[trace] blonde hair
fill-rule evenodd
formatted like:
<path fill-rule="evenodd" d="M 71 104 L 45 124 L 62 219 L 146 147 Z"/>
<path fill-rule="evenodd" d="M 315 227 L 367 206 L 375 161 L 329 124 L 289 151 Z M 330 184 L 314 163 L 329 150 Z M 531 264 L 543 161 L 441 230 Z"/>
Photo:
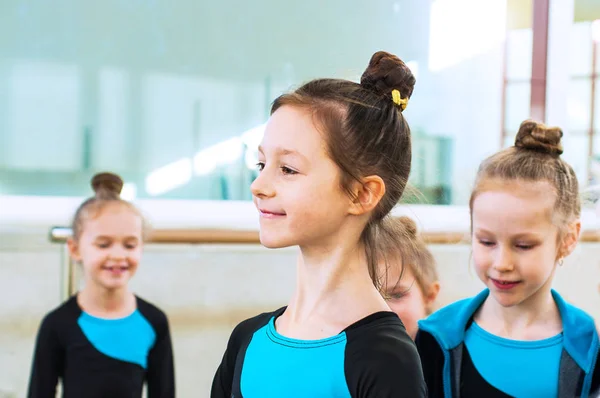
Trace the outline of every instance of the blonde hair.
<path fill-rule="evenodd" d="M 94 175 L 91 181 L 91 186 L 95 195 L 89 198 L 80 205 L 75 214 L 72 223 L 72 236 L 75 241 L 79 239 L 83 230 L 85 221 L 91 218 L 97 217 L 100 212 L 108 205 L 118 203 L 126 206 L 139 216 L 144 223 L 144 219 L 139 211 L 134 205 L 120 197 L 120 194 L 124 184 L 122 178 L 113 173 L 104 172 Z"/>
<path fill-rule="evenodd" d="M 472 221 L 473 202 L 478 194 L 485 190 L 485 184 L 492 179 L 508 181 L 539 182 L 548 182 L 553 188 L 553 193 L 556 197 L 554 208 L 556 214 L 559 218 L 557 224 L 561 229 L 579 217 L 581 212 L 581 205 L 577 177 L 572 167 L 559 156 L 564 152 L 561 142 L 563 131 L 557 127 L 551 128 L 531 120 L 526 120 L 521 124 L 515 140 L 514 146 L 499 152 L 489 157 L 482 162 L 479 168 L 469 203 Z"/>
<path fill-rule="evenodd" d="M 386 230 L 387 234 L 379 236 L 379 241 L 380 249 L 387 267 L 390 261 L 394 259 L 400 260 L 402 264 L 402 268 L 399 279 L 401 279 L 404 271 L 404 266 L 409 266 L 413 273 L 418 286 L 425 295 L 428 292 L 433 284 L 439 280 L 435 259 L 434 258 L 422 236 L 418 233 L 416 223 L 410 218 L 406 216 L 396 218 L 389 218 Z"/>

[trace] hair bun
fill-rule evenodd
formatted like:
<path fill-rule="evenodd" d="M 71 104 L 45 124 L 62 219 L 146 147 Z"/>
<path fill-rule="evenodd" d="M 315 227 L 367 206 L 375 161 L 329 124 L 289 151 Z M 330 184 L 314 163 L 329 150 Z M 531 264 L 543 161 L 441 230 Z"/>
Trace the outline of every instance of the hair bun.
<path fill-rule="evenodd" d="M 557 156 L 561 155 L 563 151 L 561 140 L 563 133 L 561 129 L 557 127 L 548 127 L 541 123 L 536 122 L 532 120 L 527 120 L 521 123 L 521 124 L 515 140 L 515 147 L 546 153 L 550 155 Z"/>
<path fill-rule="evenodd" d="M 122 178 L 115 174 L 107 172 L 102 172 L 104 173 L 99 173 L 94 176 L 91 181 L 91 186 L 95 193 L 97 198 L 104 199 L 118 199 L 124 184 Z"/>
<path fill-rule="evenodd" d="M 401 59 L 394 55 L 383 51 L 378 51 L 372 57 L 366 69 L 361 78 L 361 85 L 366 88 L 374 91 L 383 96 L 389 96 L 389 100 L 392 101 L 392 91 L 395 89 L 399 91 L 401 99 L 407 99 L 411 97 L 416 80 L 410 69 Z M 400 107 L 401 111 L 404 108 Z"/>
<path fill-rule="evenodd" d="M 409 217 L 405 216 L 401 216 L 400 218 L 399 216 L 399 221 L 408 235 L 408 237 L 412 239 L 416 237 L 418 230 L 417 231 L 417 226 L 414 220 Z"/>

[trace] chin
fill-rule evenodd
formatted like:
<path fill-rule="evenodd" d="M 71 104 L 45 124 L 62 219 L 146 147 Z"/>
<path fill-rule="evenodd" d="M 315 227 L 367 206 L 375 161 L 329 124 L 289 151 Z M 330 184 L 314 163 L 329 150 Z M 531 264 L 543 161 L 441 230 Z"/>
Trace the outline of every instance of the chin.
<path fill-rule="evenodd" d="M 294 244 L 285 239 L 281 239 L 280 237 L 270 236 L 266 234 L 260 233 L 260 243 L 265 247 L 271 249 L 275 249 L 289 247 L 294 245 Z"/>
<path fill-rule="evenodd" d="M 520 304 L 519 300 L 510 299 L 510 300 L 504 297 L 502 297 L 494 296 L 494 298 L 499 305 L 505 308 L 509 308 L 514 306 Z"/>
<path fill-rule="evenodd" d="M 117 291 L 119 290 L 126 289 L 128 285 L 126 284 L 128 283 L 125 283 L 121 284 L 117 284 L 119 285 L 114 284 L 110 286 L 106 286 L 107 290 L 112 291 Z"/>
<path fill-rule="evenodd" d="M 102 285 L 106 290 L 111 291 L 119 290 L 127 287 L 128 285 L 129 279 L 125 279 L 127 280 L 117 281 L 103 281 Z"/>
<path fill-rule="evenodd" d="M 495 292 L 490 293 L 499 305 L 500 304 L 502 307 L 509 308 L 520 304 L 527 299 L 520 294 L 499 294 Z"/>

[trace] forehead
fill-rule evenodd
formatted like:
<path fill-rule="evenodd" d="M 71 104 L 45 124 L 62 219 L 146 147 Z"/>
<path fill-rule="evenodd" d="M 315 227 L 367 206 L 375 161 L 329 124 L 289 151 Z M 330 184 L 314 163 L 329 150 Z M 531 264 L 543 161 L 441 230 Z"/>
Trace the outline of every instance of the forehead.
<path fill-rule="evenodd" d="M 409 286 L 415 282 L 415 276 L 411 265 L 403 263 L 399 255 L 388 258 L 387 275 L 383 274 L 385 278 L 386 289 L 392 289 L 397 285 L 401 287 Z M 386 266 L 383 262 L 381 265 L 381 273 L 386 272 Z"/>
<path fill-rule="evenodd" d="M 473 202 L 473 221 L 474 227 L 500 227 L 512 229 L 543 228 L 550 226 L 552 222 L 556 197 L 552 187 L 549 182 L 508 182 L 490 181 L 475 198 Z"/>
<path fill-rule="evenodd" d="M 92 214 L 84 221 L 83 228 L 83 234 L 93 235 L 116 236 L 120 236 L 141 235 L 143 224 L 141 217 L 134 211 L 126 205 L 122 203 L 115 203 L 106 205 L 94 214 Z"/>
<path fill-rule="evenodd" d="M 320 131 L 316 128 L 313 117 L 309 111 L 298 107 L 294 107 L 287 105 L 280 108 L 272 114 L 267 124 L 261 145 L 265 154 L 277 148 L 296 151 L 307 157 L 316 156 L 320 156 L 326 153 L 326 144 Z"/>

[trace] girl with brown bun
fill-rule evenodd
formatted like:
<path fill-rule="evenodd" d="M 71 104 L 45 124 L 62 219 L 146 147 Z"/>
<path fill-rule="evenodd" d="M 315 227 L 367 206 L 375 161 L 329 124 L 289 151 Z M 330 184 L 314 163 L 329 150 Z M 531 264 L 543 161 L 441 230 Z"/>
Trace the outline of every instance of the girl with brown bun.
<path fill-rule="evenodd" d="M 215 398 L 326 397 L 384 398 L 401 397 L 424 397 L 426 392 L 417 350 L 397 315 L 391 311 L 382 296 L 377 239 L 391 210 L 402 196 L 409 175 L 411 162 L 411 139 L 409 127 L 402 113 L 412 93 L 415 80 L 409 68 L 396 56 L 383 52 L 374 53 L 360 83 L 336 79 L 316 79 L 275 100 L 259 151 L 259 175 L 250 188 L 260 217 L 260 241 L 267 248 L 299 246 L 301 257 L 297 264 L 297 281 L 296 288 L 286 307 L 245 320 L 234 329 L 214 379 L 211 396 Z"/>
<path fill-rule="evenodd" d="M 44 317 L 37 336 L 28 393 L 28 398 L 55 398 L 58 381 L 62 384 L 62 397 L 67 398 L 124 398 L 141 397 L 145 382 L 149 398 L 175 398 L 175 384 L 172 346 L 167 316 L 157 307 L 137 296 L 129 290 L 128 283 L 137 271 L 143 248 L 143 219 L 139 211 L 130 203 L 120 198 L 123 180 L 113 173 L 102 173 L 94 176 L 91 184 L 96 194 L 84 202 L 76 211 L 72 226 L 73 235 L 68 244 L 71 258 L 82 265 L 85 283 L 83 289 Z"/>

